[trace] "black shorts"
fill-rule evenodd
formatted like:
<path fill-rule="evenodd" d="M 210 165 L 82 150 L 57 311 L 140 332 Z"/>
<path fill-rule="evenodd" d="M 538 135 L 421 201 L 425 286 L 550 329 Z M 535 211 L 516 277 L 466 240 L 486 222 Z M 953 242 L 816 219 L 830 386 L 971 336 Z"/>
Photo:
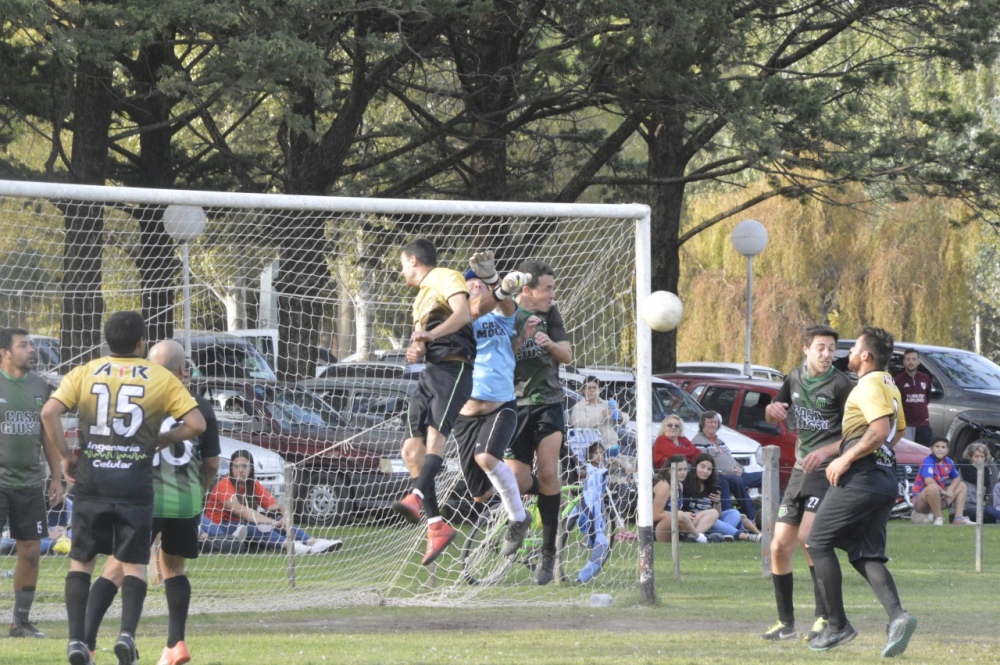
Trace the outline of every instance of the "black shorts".
<path fill-rule="evenodd" d="M 458 444 L 463 473 L 467 486 L 472 497 L 479 497 L 484 495 L 492 488 L 492 484 L 484 470 L 480 467 L 475 458 L 479 453 L 487 453 L 502 461 L 516 429 L 517 423 L 517 409 L 516 402 L 510 401 L 491 413 L 479 416 L 467 416 L 459 414 L 454 424 L 454 434 Z"/>
<path fill-rule="evenodd" d="M 201 516 L 197 515 L 190 518 L 176 518 L 154 517 L 152 521 L 151 536 L 154 541 L 157 534 L 161 534 L 161 549 L 164 553 L 189 559 L 197 559 L 200 550 L 199 535 L 201 520 Z"/>
<path fill-rule="evenodd" d="M 826 475 L 825 466 L 808 473 L 794 467 L 778 510 L 777 522 L 797 526 L 801 524 L 804 512 L 816 513 L 830 485 Z"/>
<path fill-rule="evenodd" d="M 39 540 L 47 535 L 47 523 L 45 509 L 44 486 L 39 486 L 35 488 L 18 488 L 0 487 L 0 528 L 9 517 L 11 538 L 18 541 Z"/>
<path fill-rule="evenodd" d="M 506 457 L 528 465 L 532 464 L 538 443 L 551 434 L 557 432 L 563 435 L 565 440 L 565 415 L 561 402 L 552 404 L 519 406 L 517 428 Z"/>
<path fill-rule="evenodd" d="M 446 437 L 450 434 L 458 412 L 471 395 L 472 385 L 472 366 L 460 361 L 447 361 L 440 363 L 427 365 L 421 373 L 416 392 L 410 401 L 407 418 L 408 430 L 408 438 L 426 436 L 428 426 L 433 427 Z"/>
<path fill-rule="evenodd" d="M 77 561 L 88 562 L 98 554 L 113 555 L 122 563 L 148 564 L 150 557 L 151 528 L 153 504 L 134 504 L 78 497 L 74 504 L 71 522 L 73 535 L 70 557 Z"/>
<path fill-rule="evenodd" d="M 817 514 L 807 542 L 807 548 L 818 550 L 830 550 L 837 548 L 844 550 L 852 563 L 864 559 L 875 559 L 884 562 L 888 560 L 885 553 L 887 536 L 886 527 L 895 499 L 884 495 L 836 486 L 831 486 Z"/>

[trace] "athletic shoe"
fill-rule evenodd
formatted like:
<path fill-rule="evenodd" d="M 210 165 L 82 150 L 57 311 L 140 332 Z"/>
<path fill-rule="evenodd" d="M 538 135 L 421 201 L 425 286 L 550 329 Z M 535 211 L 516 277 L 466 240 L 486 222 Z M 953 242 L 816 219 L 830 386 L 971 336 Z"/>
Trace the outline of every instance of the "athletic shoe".
<path fill-rule="evenodd" d="M 183 665 L 191 661 L 189 652 L 184 641 L 180 641 L 173 647 L 165 647 L 157 664 L 158 665 Z"/>
<path fill-rule="evenodd" d="M 744 541 L 747 542 L 754 542 L 752 543 L 760 542 L 762 538 L 762 534 L 752 533 L 747 532 Z"/>
<path fill-rule="evenodd" d="M 296 555 L 305 555 L 313 553 L 312 551 L 312 547 L 303 543 L 299 541 L 294 541 L 292 544 L 293 550 Z"/>
<path fill-rule="evenodd" d="M 518 522 L 512 520 L 508 522 L 503 545 L 501 551 L 501 555 L 505 557 L 513 556 L 520 548 L 532 524 L 532 514 L 527 514 L 525 518 Z"/>
<path fill-rule="evenodd" d="M 412 492 L 401 500 L 394 502 L 391 507 L 392 511 L 400 515 L 403 519 L 412 524 L 417 524 L 420 520 L 420 515 L 422 508 L 422 499 Z"/>
<path fill-rule="evenodd" d="M 720 543 L 725 541 L 725 535 L 718 533 L 712 533 L 706 535 L 707 542 L 712 543 Z"/>
<path fill-rule="evenodd" d="M 11 624 L 9 632 L 9 636 L 13 638 L 25 638 L 29 637 L 36 638 L 44 638 L 45 634 L 42 632 L 29 621 L 18 625 Z"/>
<path fill-rule="evenodd" d="M 814 622 L 806 638 L 806 641 L 810 641 L 819 635 L 828 624 L 828 620 L 823 617 L 817 617 Z"/>
<path fill-rule="evenodd" d="M 735 540 L 733 535 L 724 534 L 723 537 L 723 541 L 726 542 L 732 542 Z"/>
<path fill-rule="evenodd" d="M 325 539 L 316 539 L 316 542 L 311 547 L 311 553 L 335 552 L 341 548 L 343 543 L 338 539 L 329 540 Z"/>
<path fill-rule="evenodd" d="M 694 540 L 695 543 L 702 544 L 706 544 L 710 542 L 708 538 L 705 534 L 698 533 Z"/>
<path fill-rule="evenodd" d="M 448 546 L 456 537 L 458 532 L 443 520 L 439 520 L 428 525 L 427 542 L 427 546 L 425 554 L 422 560 L 422 565 L 428 565 L 434 561 Z"/>
<path fill-rule="evenodd" d="M 975 525 L 975 522 L 971 520 L 965 516 L 959 516 L 951 523 L 957 525 Z"/>
<path fill-rule="evenodd" d="M 233 539 L 238 542 L 244 542 L 247 536 L 247 526 L 241 524 L 233 531 L 232 536 Z"/>
<path fill-rule="evenodd" d="M 764 640 L 779 641 L 794 639 L 796 635 L 796 631 L 794 626 L 788 626 L 779 620 L 770 628 L 759 636 Z"/>
<path fill-rule="evenodd" d="M 543 550 L 535 569 L 534 574 L 534 581 L 539 585 L 545 585 L 552 581 L 555 562 L 555 552 L 548 552 Z"/>
<path fill-rule="evenodd" d="M 848 643 L 857 637 L 858 633 L 849 622 L 841 629 L 835 629 L 828 624 L 814 639 L 810 640 L 809 645 L 810 650 L 815 651 L 826 651 L 841 645 Z"/>
<path fill-rule="evenodd" d="M 943 524 L 943 518 L 941 517 L 936 517 L 933 522 L 934 527 L 935 526 L 942 526 Z"/>
<path fill-rule="evenodd" d="M 94 665 L 93 654 L 89 650 L 87 646 L 83 641 L 77 640 L 70 640 L 68 644 L 67 653 L 68 662 L 72 665 Z"/>
<path fill-rule="evenodd" d="M 881 653 L 881 657 L 892 657 L 900 655 L 906 650 L 908 643 L 916 628 L 918 623 L 917 618 L 905 612 L 891 621 L 887 627 L 887 642 Z"/>
<path fill-rule="evenodd" d="M 119 637 L 114 646 L 114 652 L 118 659 L 118 665 L 136 665 L 139 659 L 139 654 L 132 636 L 127 633 L 122 633 Z"/>

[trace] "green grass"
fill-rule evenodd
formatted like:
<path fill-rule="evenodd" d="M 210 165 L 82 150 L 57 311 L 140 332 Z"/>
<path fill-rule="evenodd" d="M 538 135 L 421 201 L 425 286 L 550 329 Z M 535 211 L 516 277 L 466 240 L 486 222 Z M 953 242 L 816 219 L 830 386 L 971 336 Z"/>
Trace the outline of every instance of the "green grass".
<path fill-rule="evenodd" d="M 814 654 L 799 640 L 774 645 L 757 637 L 775 618 L 772 583 L 761 576 L 759 554 L 755 546 L 739 543 L 728 545 L 682 545 L 682 580 L 673 580 L 669 544 L 656 544 L 657 606 L 639 606 L 637 592 L 616 593 L 614 607 L 595 609 L 579 604 L 591 589 L 569 585 L 556 596 L 576 605 L 563 607 L 532 605 L 530 598 L 553 600 L 551 589 L 534 589 L 522 582 L 516 606 L 499 608 L 373 607 L 303 610 L 291 612 L 196 615 L 189 620 L 188 641 L 197 663 L 439 663 L 443 662 L 538 663 L 636 662 L 740 663 L 847 663 L 876 661 L 884 641 L 886 617 L 865 582 L 844 563 L 845 597 L 849 618 L 862 635 L 853 643 L 824 654 Z M 908 651 L 898 660 L 913 663 L 996 663 L 1000 645 L 997 617 L 1000 606 L 1000 527 L 985 528 L 984 573 L 974 573 L 974 529 L 967 527 L 920 527 L 893 522 L 889 537 L 890 564 L 905 607 L 921 621 Z M 51 638 L 43 641 L 2 640 L 0 662 L 7 664 L 64 662 L 65 622 L 42 623 Z M 138 635 L 143 664 L 155 664 L 166 633 L 165 618 L 144 618 Z M 801 630 L 811 622 L 812 592 L 803 560 L 796 558 L 796 604 Z M 56 567 L 48 557 L 43 564 L 45 588 L 62 588 Z M 101 648 L 110 649 L 118 620 L 109 618 L 101 635 Z M 0 594 L 0 607 L 8 613 L 13 595 L 7 590 Z M 196 594 L 212 584 L 203 575 L 193 579 Z M 116 662 L 110 650 L 97 653 L 97 664 Z M 618 565 L 635 566 L 623 557 Z"/>

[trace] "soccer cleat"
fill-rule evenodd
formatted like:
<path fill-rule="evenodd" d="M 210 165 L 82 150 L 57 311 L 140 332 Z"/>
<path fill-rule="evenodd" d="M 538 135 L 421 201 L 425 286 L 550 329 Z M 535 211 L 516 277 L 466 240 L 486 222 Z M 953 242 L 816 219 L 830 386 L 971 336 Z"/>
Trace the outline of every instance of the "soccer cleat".
<path fill-rule="evenodd" d="M 401 516 L 403 519 L 412 524 L 417 524 L 420 520 L 420 515 L 422 508 L 422 499 L 413 493 L 411 493 L 402 499 L 393 503 L 391 507 L 391 510 Z"/>
<path fill-rule="evenodd" d="M 189 651 L 184 641 L 178 641 L 174 647 L 165 647 L 157 664 L 158 665 L 183 665 L 191 661 L 191 659 Z"/>
<path fill-rule="evenodd" d="M 139 659 L 139 654 L 133 637 L 127 633 L 121 633 L 114 646 L 114 652 L 118 660 L 118 665 L 136 665 Z"/>
<path fill-rule="evenodd" d="M 25 638 L 29 637 L 36 638 L 44 638 L 45 634 L 42 632 L 29 621 L 17 625 L 11 624 L 9 632 L 9 636 L 13 638 Z"/>
<path fill-rule="evenodd" d="M 338 550 L 342 547 L 342 541 L 338 539 L 329 540 L 325 539 L 316 539 L 316 542 L 311 547 L 311 552 L 313 553 L 334 552 Z"/>
<path fill-rule="evenodd" d="M 810 641 L 819 635 L 828 623 L 827 619 L 823 617 L 817 617 L 814 622 L 809 632 L 806 637 L 806 642 Z"/>
<path fill-rule="evenodd" d="M 512 520 L 508 522 L 503 545 L 501 551 L 501 555 L 505 557 L 513 556 L 520 548 L 532 524 L 532 516 L 528 513 L 525 518 L 518 522 Z"/>
<path fill-rule="evenodd" d="M 796 632 L 794 626 L 788 626 L 779 620 L 770 628 L 761 635 L 761 639 L 775 641 L 782 641 L 795 638 Z"/>
<path fill-rule="evenodd" d="M 815 651 L 826 651 L 841 645 L 848 643 L 857 637 L 858 633 L 849 622 L 842 629 L 835 629 L 829 624 L 813 639 L 809 643 L 810 650 Z"/>
<path fill-rule="evenodd" d="M 424 556 L 422 560 L 422 565 L 428 565 L 434 561 L 448 546 L 455 538 L 458 532 L 443 520 L 439 520 L 428 525 L 427 544 L 427 548 Z"/>
<path fill-rule="evenodd" d="M 917 618 L 905 612 L 891 621 L 887 627 L 887 642 L 881 653 L 881 657 L 894 657 L 900 655 L 906 650 L 908 643 L 916 628 L 918 623 Z"/>
<path fill-rule="evenodd" d="M 543 550 L 534 572 L 534 581 L 539 585 L 545 585 L 552 581 L 555 562 L 555 552 L 548 552 Z"/>
<path fill-rule="evenodd" d="M 83 641 L 77 640 L 70 640 L 67 649 L 67 657 L 70 665 L 94 665 L 93 655 Z"/>

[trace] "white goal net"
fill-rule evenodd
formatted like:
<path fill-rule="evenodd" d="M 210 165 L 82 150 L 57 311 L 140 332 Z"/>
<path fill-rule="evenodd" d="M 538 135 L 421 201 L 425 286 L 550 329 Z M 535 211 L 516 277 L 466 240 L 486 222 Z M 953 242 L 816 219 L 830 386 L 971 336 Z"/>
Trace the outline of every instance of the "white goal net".
<path fill-rule="evenodd" d="M 420 566 L 427 527 L 406 525 L 386 509 L 411 486 L 399 453 L 404 413 L 421 367 L 405 363 L 413 294 L 400 277 L 399 249 L 415 237 L 429 238 L 439 250 L 439 265 L 464 272 L 472 251 L 493 248 L 502 274 L 529 257 L 544 260 L 555 269 L 557 301 L 573 343 L 575 373 L 590 367 L 625 368 L 648 380 L 636 353 L 648 340 L 634 319 L 636 298 L 648 292 L 648 259 L 635 249 L 649 225 L 646 206 L 564 205 L 414 201 L 229 194 L 0 182 L 0 327 L 28 328 L 38 350 L 38 369 L 54 385 L 72 367 L 108 352 L 102 345 L 102 322 L 113 311 L 137 310 L 146 317 L 150 341 L 174 337 L 189 349 L 194 374 L 192 388 L 213 402 L 223 440 L 223 476 L 234 450 L 253 452 L 256 478 L 290 508 L 300 533 L 230 533 L 206 523 L 203 554 L 187 568 L 193 584 L 192 612 L 271 610 L 356 604 L 470 604 L 580 603 L 596 592 L 615 595 L 617 602 L 636 602 L 640 595 L 641 549 L 635 533 L 637 508 L 650 500 L 649 481 L 639 482 L 634 463 L 636 434 L 621 429 L 619 441 L 607 442 L 610 483 L 599 504 L 604 523 L 586 519 L 576 456 L 593 433 L 575 431 L 567 450 L 559 577 L 544 588 L 530 582 L 541 534 L 533 529 L 515 558 L 500 558 L 496 544 L 505 519 L 495 506 L 474 506 L 466 494 L 453 441 L 437 486 L 444 514 L 462 533 L 432 567 Z M 64 616 L 62 588 L 66 556 L 45 555 L 34 612 L 39 618 Z M 280 546 L 284 537 L 341 541 L 338 549 L 320 554 L 296 554 Z M 162 587 L 151 584 L 146 613 L 166 613 Z M 619 405 L 640 423 L 638 440 L 650 441 L 639 403 Z M 65 513 L 50 512 L 55 545 Z M 14 556 L 0 556 L 0 570 L 14 569 Z M 567 409 L 581 397 L 567 389 Z M 73 419 L 64 422 L 72 441 Z M 595 545 L 607 539 L 610 552 Z"/>

